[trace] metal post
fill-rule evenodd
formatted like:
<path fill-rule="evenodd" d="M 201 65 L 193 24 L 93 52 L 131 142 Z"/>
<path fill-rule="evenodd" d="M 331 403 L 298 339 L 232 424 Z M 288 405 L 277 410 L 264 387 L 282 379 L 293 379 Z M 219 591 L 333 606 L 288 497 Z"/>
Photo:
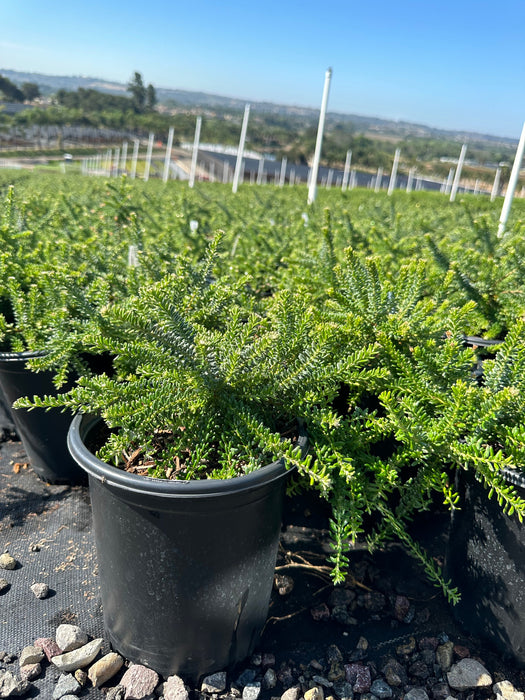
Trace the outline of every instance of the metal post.
<path fill-rule="evenodd" d="M 382 166 L 378 167 L 375 183 L 374 190 L 377 194 L 380 190 L 382 185 L 383 170 Z"/>
<path fill-rule="evenodd" d="M 280 187 L 283 187 L 285 182 L 287 163 L 287 158 L 285 157 L 284 156 L 281 162 L 281 166 L 279 184 Z"/>

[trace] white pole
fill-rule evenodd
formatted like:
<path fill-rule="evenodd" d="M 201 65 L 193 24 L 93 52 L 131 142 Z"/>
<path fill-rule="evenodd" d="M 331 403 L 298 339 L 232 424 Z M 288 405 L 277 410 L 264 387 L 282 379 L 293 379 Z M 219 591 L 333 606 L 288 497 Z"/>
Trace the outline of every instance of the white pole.
<path fill-rule="evenodd" d="M 389 182 L 388 190 L 387 194 L 391 196 L 395 188 L 396 183 L 398 166 L 399 162 L 400 154 L 400 149 L 396 149 L 393 163 L 392 170 Z"/>
<path fill-rule="evenodd" d="M 192 155 L 190 170 L 189 181 L 189 187 L 193 188 L 195 180 L 195 176 L 197 163 L 197 159 L 199 147 L 201 126 L 202 122 L 202 117 L 198 116 L 196 120 L 196 125 Z"/>
<path fill-rule="evenodd" d="M 130 176 L 131 179 L 135 179 L 136 175 L 137 163 L 139 147 L 140 144 L 139 139 L 134 139 L 134 145 L 132 157 L 132 162 Z"/>
<path fill-rule="evenodd" d="M 295 168 L 292 167 L 290 173 L 289 183 L 290 185 L 294 185 L 295 183 Z"/>
<path fill-rule="evenodd" d="M 279 186 L 282 187 L 284 186 L 286 173 L 287 163 L 287 158 L 285 157 L 284 156 L 281 162 L 281 169 L 280 173 Z"/>
<path fill-rule="evenodd" d="M 479 195 L 480 191 L 480 180 L 478 179 L 476 179 L 474 189 L 474 193 L 475 195 Z"/>
<path fill-rule="evenodd" d="M 326 72 L 320 113 L 316 143 L 309 186 L 307 202 L 309 206 L 316 200 L 317 180 L 318 172 L 321 153 L 325 119 L 329 93 L 332 71 L 330 67 Z"/>
<path fill-rule="evenodd" d="M 412 166 L 409 171 L 407 182 L 407 186 L 406 190 L 408 194 L 412 191 L 413 183 L 414 178 L 416 169 Z"/>
<path fill-rule="evenodd" d="M 261 185 L 263 181 L 264 167 L 264 158 L 260 158 L 259 162 L 257 178 L 257 185 Z"/>
<path fill-rule="evenodd" d="M 329 169 L 327 176 L 326 183 L 327 190 L 328 189 L 330 189 L 333 181 L 333 169 Z"/>
<path fill-rule="evenodd" d="M 165 156 L 163 175 L 163 182 L 166 183 L 169 177 L 169 171 L 171 159 L 172 146 L 173 142 L 174 128 L 170 127 L 169 129 L 168 138 Z"/>
<path fill-rule="evenodd" d="M 225 161 L 223 165 L 223 182 L 225 185 L 228 181 L 229 169 L 228 163 Z"/>
<path fill-rule="evenodd" d="M 496 171 L 492 189 L 491 194 L 490 201 L 493 202 L 497 196 L 499 191 L 500 182 L 501 174 L 501 168 L 498 164 Z"/>
<path fill-rule="evenodd" d="M 346 154 L 346 158 L 344 168 L 342 183 L 342 191 L 347 191 L 349 183 L 350 167 L 351 163 L 352 151 L 348 150 Z"/>
<path fill-rule="evenodd" d="M 127 141 L 123 142 L 121 157 L 121 163 L 120 167 L 122 172 L 126 172 L 127 156 L 127 151 L 128 145 Z"/>
<path fill-rule="evenodd" d="M 150 171 L 154 138 L 154 133 L 150 131 L 148 142 L 146 157 L 145 169 L 144 176 L 144 181 L 148 181 Z"/>
<path fill-rule="evenodd" d="M 241 173 L 245 140 L 246 136 L 248 122 L 250 109 L 250 105 L 246 103 L 243 119 L 239 144 L 232 188 L 233 193 L 237 193 Z"/>
<path fill-rule="evenodd" d="M 445 189 L 445 194 L 450 195 L 452 187 L 452 183 L 454 178 L 455 168 L 451 167 L 449 171 L 449 172 Z"/>
<path fill-rule="evenodd" d="M 376 193 L 380 191 L 382 183 L 383 172 L 383 168 L 382 167 L 378 167 L 377 173 L 376 177 L 374 190 Z"/>
<path fill-rule="evenodd" d="M 461 150 L 453 183 L 450 195 L 450 202 L 454 202 L 458 191 L 461 173 L 465 158 L 467 148 L 467 144 L 463 144 Z"/>
<path fill-rule="evenodd" d="M 119 174 L 120 153 L 120 148 L 116 148 L 114 154 L 114 160 L 113 165 L 114 175 L 116 178 Z"/>
<path fill-rule="evenodd" d="M 524 123 L 519 143 L 517 149 L 507 189 L 500 217 L 497 237 L 501 237 L 505 231 L 505 229 L 509 215 L 515 191 L 519 178 L 521 166 L 525 149 L 525 123 Z"/>
<path fill-rule="evenodd" d="M 350 178 L 349 187 L 352 191 L 355 187 L 356 185 L 357 175 L 356 177 L 356 172 L 353 168 L 350 173 Z"/>

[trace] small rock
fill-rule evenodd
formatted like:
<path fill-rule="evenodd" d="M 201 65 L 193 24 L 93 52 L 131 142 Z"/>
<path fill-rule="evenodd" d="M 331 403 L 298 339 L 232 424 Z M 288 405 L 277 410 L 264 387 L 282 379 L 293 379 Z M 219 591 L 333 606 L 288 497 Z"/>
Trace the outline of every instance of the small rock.
<path fill-rule="evenodd" d="M 368 649 L 369 645 L 368 641 L 365 637 L 361 636 L 358 641 L 356 647 L 358 649 L 365 651 Z"/>
<path fill-rule="evenodd" d="M 352 684 L 353 690 L 356 693 L 364 693 L 370 691 L 371 681 L 371 675 L 370 668 L 361 664 L 355 663 L 351 663 L 344 666 L 345 668 L 346 680 Z"/>
<path fill-rule="evenodd" d="M 40 638 L 34 641 L 34 645 L 43 649 L 45 655 L 48 661 L 51 661 L 54 656 L 62 655 L 62 650 L 58 646 L 54 640 L 50 638 Z"/>
<path fill-rule="evenodd" d="M 59 670 L 67 673 L 88 666 L 95 658 L 99 652 L 103 643 L 103 638 L 98 638 L 79 648 L 74 650 L 57 656 L 53 656 L 51 661 Z"/>
<path fill-rule="evenodd" d="M 470 657 L 470 650 L 466 647 L 462 645 L 457 644 L 453 646 L 453 650 L 454 654 L 460 659 L 462 659 Z"/>
<path fill-rule="evenodd" d="M 74 672 L 74 676 L 80 685 L 83 687 L 86 685 L 88 678 L 88 674 L 82 669 L 78 669 Z"/>
<path fill-rule="evenodd" d="M 78 700 L 78 699 L 77 695 L 73 694 L 68 694 L 61 697 L 60 700 Z"/>
<path fill-rule="evenodd" d="M 333 683 L 326 678 L 317 674 L 312 676 L 312 681 L 318 685 L 319 685 L 325 688 L 331 688 L 333 687 Z"/>
<path fill-rule="evenodd" d="M 123 685 L 119 685 L 110 689 L 106 695 L 106 700 L 124 700 L 125 696 L 126 690 Z"/>
<path fill-rule="evenodd" d="M 310 609 L 310 613 L 314 621 L 325 621 L 330 619 L 330 611 L 328 607 L 324 602 L 320 605 Z"/>
<path fill-rule="evenodd" d="M 439 644 L 437 637 L 422 637 L 419 641 L 418 646 L 420 650 L 430 650 L 435 652 Z"/>
<path fill-rule="evenodd" d="M 451 688 L 462 691 L 474 688 L 486 687 L 492 684 L 492 679 L 490 675 L 483 665 L 474 659 L 466 658 L 453 665 L 447 675 L 447 679 Z"/>
<path fill-rule="evenodd" d="M 294 585 L 294 580 L 289 576 L 281 574 L 276 574 L 274 580 L 274 585 L 279 594 L 283 596 L 288 594 L 292 592 Z"/>
<path fill-rule="evenodd" d="M 311 688 L 304 693 L 304 700 L 324 700 L 324 693 L 322 687 L 315 686 Z"/>
<path fill-rule="evenodd" d="M 38 677 L 41 673 L 42 669 L 41 664 L 37 662 L 38 663 L 26 664 L 20 668 L 20 673 L 23 680 L 27 680 L 29 681 L 33 680 Z"/>
<path fill-rule="evenodd" d="M 496 695 L 497 700 L 525 700 L 525 693 L 518 691 L 514 688 L 513 684 L 506 680 L 493 684 L 493 691 Z"/>
<path fill-rule="evenodd" d="M 432 686 L 431 692 L 433 700 L 447 700 L 450 696 L 450 688 L 447 683 L 443 682 L 439 682 Z"/>
<path fill-rule="evenodd" d="M 386 603 L 386 598 L 382 593 L 374 591 L 370 591 L 372 592 L 367 592 L 364 598 L 364 607 L 368 610 L 373 613 L 377 613 L 381 611 L 385 607 Z"/>
<path fill-rule="evenodd" d="M 403 622 L 408 614 L 410 609 L 410 603 L 407 597 L 401 595 L 397 595 L 395 599 L 394 606 L 394 616 L 399 622 Z"/>
<path fill-rule="evenodd" d="M 4 578 L 0 578 L 0 594 L 7 592 L 10 586 L 9 582 Z"/>
<path fill-rule="evenodd" d="M 242 695 L 242 700 L 257 700 L 261 692 L 261 683 L 253 681 L 247 684 L 246 684 L 243 690 Z"/>
<path fill-rule="evenodd" d="M 164 700 L 188 700 L 189 696 L 183 680 L 177 675 L 169 676 L 164 684 L 163 689 Z"/>
<path fill-rule="evenodd" d="M 265 673 L 262 680 L 262 685 L 263 689 L 272 689 L 276 687 L 277 683 L 277 674 L 273 668 L 268 668 Z"/>
<path fill-rule="evenodd" d="M 6 570 L 14 570 L 16 567 L 18 562 L 7 551 L 0 556 L 0 568 Z"/>
<path fill-rule="evenodd" d="M 299 700 L 302 694 L 300 686 L 295 686 L 287 689 L 281 696 L 281 700 Z"/>
<path fill-rule="evenodd" d="M 351 615 L 346 606 L 335 606 L 332 610 L 331 616 L 333 620 L 343 625 L 357 625 L 358 623 L 356 618 Z"/>
<path fill-rule="evenodd" d="M 294 686 L 295 680 L 291 669 L 287 666 L 281 667 L 278 673 L 278 679 L 286 690 Z"/>
<path fill-rule="evenodd" d="M 63 696 L 70 695 L 74 696 L 81 690 L 81 686 L 72 674 L 61 674 L 56 685 L 52 696 L 53 700 L 60 700 Z"/>
<path fill-rule="evenodd" d="M 342 681 L 334 682 L 333 689 L 336 694 L 340 700 L 353 700 L 353 692 L 351 684 L 344 680 Z"/>
<path fill-rule="evenodd" d="M 19 659 L 19 664 L 21 667 L 29 664 L 33 664 L 38 663 L 44 658 L 44 654 L 43 650 L 39 647 L 35 646 L 27 646 L 21 651 Z"/>
<path fill-rule="evenodd" d="M 89 669 L 87 674 L 89 679 L 94 687 L 99 687 L 105 683 L 117 673 L 121 668 L 125 660 L 118 654 L 114 652 L 110 652 L 93 664 Z"/>
<path fill-rule="evenodd" d="M 382 679 L 377 679 L 373 681 L 370 687 L 370 692 L 375 696 L 381 700 L 385 700 L 393 696 L 393 692 L 391 687 Z"/>
<path fill-rule="evenodd" d="M 414 637 L 410 637 L 408 642 L 400 645 L 396 647 L 396 653 L 402 657 L 409 656 L 415 651 L 416 647 L 416 642 Z"/>
<path fill-rule="evenodd" d="M 275 666 L 276 661 L 275 656 L 273 653 L 263 653 L 262 656 L 262 666 L 265 668 L 272 666 Z"/>
<path fill-rule="evenodd" d="M 426 680 L 430 676 L 430 672 L 426 663 L 422 660 L 418 660 L 413 663 L 409 665 L 408 670 L 409 674 L 415 678 L 422 680 Z"/>
<path fill-rule="evenodd" d="M 415 687 L 408 691 L 404 696 L 404 700 L 429 700 L 428 695 L 424 688 L 419 687 Z"/>
<path fill-rule="evenodd" d="M 442 671 L 449 671 L 452 665 L 453 657 L 453 649 L 454 645 L 452 641 L 447 641 L 436 648 L 436 660 Z"/>
<path fill-rule="evenodd" d="M 337 606 L 345 606 L 349 604 L 354 601 L 356 597 L 356 593 L 352 590 L 347 588 L 335 588 L 330 595 L 329 604 L 334 607 Z"/>
<path fill-rule="evenodd" d="M 71 624 L 62 624 L 57 628 L 55 637 L 57 645 L 62 649 L 63 653 L 69 652 L 84 646 L 88 641 L 88 636 L 79 626 Z"/>
<path fill-rule="evenodd" d="M 324 668 L 323 664 L 321 663 L 316 659 L 312 659 L 309 664 L 311 668 L 315 670 L 316 671 L 321 672 L 325 669 Z"/>
<path fill-rule="evenodd" d="M 382 669 L 385 679 L 389 686 L 396 688 L 406 684 L 407 680 L 408 680 L 406 671 L 403 665 L 396 660 L 391 658 L 385 664 Z"/>
<path fill-rule="evenodd" d="M 248 668 L 243 671 L 236 680 L 236 685 L 242 688 L 248 684 L 254 681 L 257 673 L 257 671 L 253 669 Z"/>
<path fill-rule="evenodd" d="M 252 654 L 250 661 L 250 662 L 253 666 L 260 667 L 262 664 L 262 654 L 256 652 L 256 653 Z"/>
<path fill-rule="evenodd" d="M 41 599 L 45 599 L 49 594 L 49 588 L 48 584 L 44 583 L 35 583 L 30 587 L 36 598 Z"/>
<path fill-rule="evenodd" d="M 20 696 L 25 694 L 30 689 L 30 683 L 26 680 L 18 680 L 8 671 L 4 669 L 0 669 L 0 698 L 6 698 L 17 695 Z"/>
<path fill-rule="evenodd" d="M 145 666 L 137 664 L 132 664 L 125 672 L 119 684 L 125 687 L 126 692 L 124 696 L 125 700 L 141 700 L 152 694 L 159 682 L 159 677 L 157 673 Z"/>
<path fill-rule="evenodd" d="M 226 688 L 227 678 L 227 672 L 218 672 L 208 676 L 203 679 L 201 686 L 201 691 L 209 694 L 217 693 L 216 694 L 223 692 Z"/>

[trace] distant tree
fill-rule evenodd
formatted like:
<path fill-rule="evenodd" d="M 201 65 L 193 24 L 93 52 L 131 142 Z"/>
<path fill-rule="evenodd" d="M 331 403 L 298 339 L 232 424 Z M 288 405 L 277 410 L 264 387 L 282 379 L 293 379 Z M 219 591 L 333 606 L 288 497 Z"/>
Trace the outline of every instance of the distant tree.
<path fill-rule="evenodd" d="M 146 105 L 148 109 L 153 109 L 157 103 L 157 99 L 156 92 L 154 87 L 151 83 L 147 85 L 146 96 Z"/>
<path fill-rule="evenodd" d="M 126 89 L 131 93 L 133 106 L 136 112 L 143 112 L 146 104 L 147 91 L 140 72 L 135 72 Z"/>
<path fill-rule="evenodd" d="M 39 97 L 41 93 L 38 84 L 30 82 L 23 82 L 21 88 L 22 92 L 24 96 L 25 100 L 31 101 Z"/>
<path fill-rule="evenodd" d="M 7 78 L 0 75 L 0 92 L 4 97 L 4 99 L 9 100 L 13 102 L 24 102 L 24 95 L 20 89 L 12 82 Z"/>

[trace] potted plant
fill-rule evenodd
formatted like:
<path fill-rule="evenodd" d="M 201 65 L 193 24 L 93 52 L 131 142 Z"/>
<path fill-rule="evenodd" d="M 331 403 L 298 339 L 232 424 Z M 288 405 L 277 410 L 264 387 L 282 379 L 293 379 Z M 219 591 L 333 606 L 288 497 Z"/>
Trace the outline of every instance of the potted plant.
<path fill-rule="evenodd" d="M 115 375 L 82 375 L 68 392 L 16 402 L 19 407 L 62 408 L 80 412 L 73 421 L 69 436 L 70 452 L 89 476 L 105 624 L 111 643 L 129 659 L 149 665 L 166 676 L 176 672 L 193 679 L 241 660 L 254 648 L 266 618 L 279 539 L 281 506 L 288 468 L 293 467 L 324 483 L 327 478 L 312 467 L 300 421 L 307 395 L 320 396 L 332 381 L 327 360 L 329 339 L 315 328 L 313 311 L 287 292 L 270 299 L 265 308 L 248 308 L 241 302 L 243 281 L 230 286 L 212 278 L 216 239 L 204 261 L 198 267 L 179 257 L 174 272 L 155 284 L 144 285 L 137 296 L 105 307 L 83 340 L 87 349 L 114 353 Z"/>

